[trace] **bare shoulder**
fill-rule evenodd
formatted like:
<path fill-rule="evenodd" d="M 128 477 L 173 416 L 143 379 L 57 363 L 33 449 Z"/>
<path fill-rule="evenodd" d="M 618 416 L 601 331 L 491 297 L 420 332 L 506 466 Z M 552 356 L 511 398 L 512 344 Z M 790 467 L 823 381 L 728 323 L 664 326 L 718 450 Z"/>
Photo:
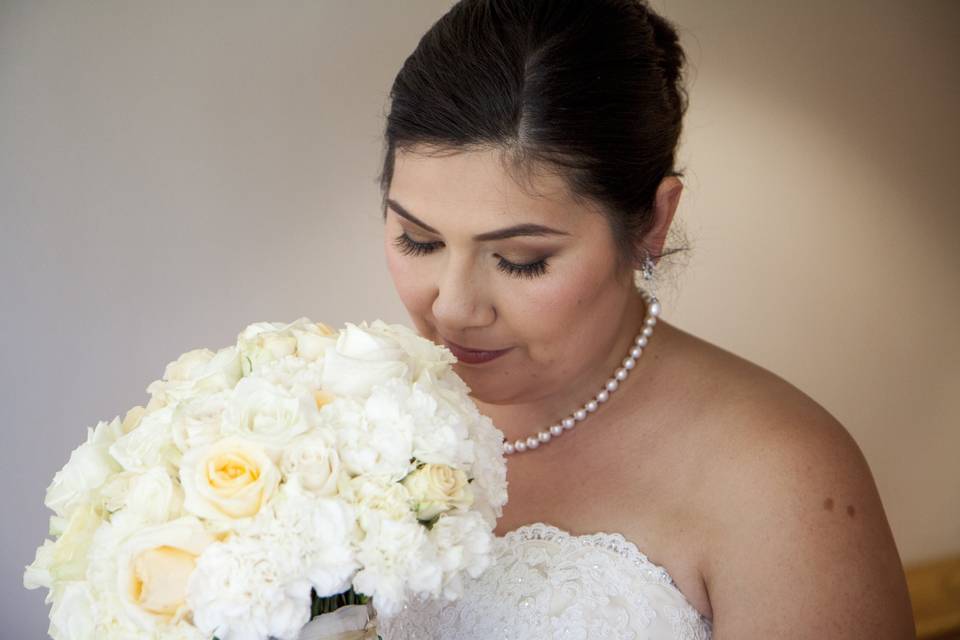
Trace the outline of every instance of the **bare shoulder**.
<path fill-rule="evenodd" d="M 870 468 L 858 444 L 844 426 L 819 403 L 773 372 L 676 328 L 669 327 L 669 354 L 690 379 L 689 403 L 695 406 L 698 472 L 708 479 L 697 499 L 703 545 L 699 569 L 709 596 L 716 640 L 745 637 L 902 639 L 915 637 L 911 609 L 901 562 Z"/>

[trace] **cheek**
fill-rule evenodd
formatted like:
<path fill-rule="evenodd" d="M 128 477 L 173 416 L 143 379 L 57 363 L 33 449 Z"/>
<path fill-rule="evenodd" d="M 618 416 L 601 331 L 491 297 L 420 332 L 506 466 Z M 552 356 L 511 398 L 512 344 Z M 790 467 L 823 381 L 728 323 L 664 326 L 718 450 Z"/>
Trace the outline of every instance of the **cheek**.
<path fill-rule="evenodd" d="M 386 245 L 386 263 L 396 290 L 404 305 L 412 315 L 420 314 L 429 311 L 431 295 L 432 281 L 423 268 L 418 268 L 417 259 L 402 255 L 394 248 Z"/>
<path fill-rule="evenodd" d="M 530 286 L 524 289 L 524 294 L 511 297 L 510 310 L 511 324 L 530 338 L 529 345 L 532 359 L 548 364 L 578 357 L 583 350 L 589 351 L 598 333 L 602 335 L 618 307 L 619 293 L 609 280 L 605 279 L 600 260 L 593 262 L 577 260 L 574 264 L 564 265 L 563 273 L 557 272 L 538 286 Z"/>

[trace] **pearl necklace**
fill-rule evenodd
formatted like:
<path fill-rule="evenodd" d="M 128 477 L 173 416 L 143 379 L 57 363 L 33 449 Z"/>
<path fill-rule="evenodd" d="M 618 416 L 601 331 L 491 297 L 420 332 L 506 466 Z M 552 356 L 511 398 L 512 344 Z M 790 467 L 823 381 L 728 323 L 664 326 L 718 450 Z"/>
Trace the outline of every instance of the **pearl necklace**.
<path fill-rule="evenodd" d="M 550 427 L 526 438 L 520 438 L 513 442 L 503 442 L 503 452 L 508 455 L 535 449 L 568 431 L 573 429 L 576 424 L 585 420 L 588 415 L 596 411 L 600 404 L 605 403 L 627 377 L 646 347 L 661 310 L 660 304 L 656 297 L 641 288 L 641 294 L 646 303 L 646 311 L 642 331 L 636 336 L 627 356 L 611 378 L 605 383 L 604 388 L 580 408 Z"/>

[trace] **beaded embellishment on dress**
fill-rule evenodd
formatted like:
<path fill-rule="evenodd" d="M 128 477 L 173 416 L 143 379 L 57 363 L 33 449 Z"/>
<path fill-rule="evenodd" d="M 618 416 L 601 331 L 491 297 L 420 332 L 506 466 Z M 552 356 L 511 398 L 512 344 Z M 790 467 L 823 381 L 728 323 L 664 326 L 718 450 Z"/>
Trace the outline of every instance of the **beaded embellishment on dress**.
<path fill-rule="evenodd" d="M 494 540 L 494 564 L 477 579 L 467 581 L 463 598 L 450 602 L 440 599 L 414 599 L 395 616 L 381 620 L 380 633 L 384 640 L 440 639 L 449 640 L 544 640 L 548 639 L 583 640 L 603 639 L 644 640 L 710 640 L 713 625 L 688 602 L 667 571 L 649 560 L 636 546 L 618 533 L 571 534 L 543 522 L 522 526 Z"/>

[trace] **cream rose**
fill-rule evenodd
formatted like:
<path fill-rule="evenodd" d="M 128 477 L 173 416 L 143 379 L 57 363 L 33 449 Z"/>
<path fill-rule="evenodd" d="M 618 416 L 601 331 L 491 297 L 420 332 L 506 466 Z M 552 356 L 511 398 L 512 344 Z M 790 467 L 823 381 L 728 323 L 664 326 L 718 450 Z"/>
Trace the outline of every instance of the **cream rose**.
<path fill-rule="evenodd" d="M 467 509 L 473 503 L 473 496 L 466 474 L 461 470 L 441 464 L 426 463 L 403 479 L 402 483 L 410 492 L 418 519 L 428 521 L 440 514 L 455 508 Z"/>
<path fill-rule="evenodd" d="M 241 351 L 244 376 L 248 375 L 264 364 L 291 355 L 295 355 L 311 363 L 322 358 L 327 346 L 335 342 L 335 331 L 324 323 L 311 321 L 304 316 L 288 324 L 273 322 L 260 322 L 249 325 L 237 337 L 237 348 Z"/>
<path fill-rule="evenodd" d="M 217 521 L 229 521 L 255 516 L 276 492 L 281 479 L 280 472 L 262 447 L 251 441 L 235 437 L 227 437 L 208 445 L 189 450 L 183 457 L 180 475 L 185 494 L 184 508 L 195 515 Z"/>
<path fill-rule="evenodd" d="M 416 524 L 415 515 L 411 509 L 412 497 L 404 485 L 381 476 L 357 476 L 341 484 L 341 496 L 357 508 L 358 520 L 363 527 L 368 520 L 368 516 L 374 511 L 377 518 L 384 517 L 390 520 L 410 522 Z"/>
<path fill-rule="evenodd" d="M 166 523 L 138 530 L 127 538 L 117 551 L 117 582 L 124 607 L 129 616 L 145 629 L 155 630 L 158 624 L 177 623 L 187 611 L 186 599 L 188 582 L 196 564 L 196 559 L 215 539 L 204 528 L 200 521 L 192 517 L 186 517 Z"/>
<path fill-rule="evenodd" d="M 305 318 L 300 318 L 288 327 L 297 340 L 297 355 L 306 360 L 312 362 L 322 359 L 327 346 L 335 344 L 337 331 L 321 322 L 312 322 Z"/>
<path fill-rule="evenodd" d="M 340 478 L 343 473 L 339 455 L 335 447 L 335 434 L 327 434 L 323 431 L 315 431 L 294 440 L 283 452 L 281 463 L 281 469 L 288 482 L 294 483 L 306 491 L 317 496 L 333 496 L 337 494 Z"/>

